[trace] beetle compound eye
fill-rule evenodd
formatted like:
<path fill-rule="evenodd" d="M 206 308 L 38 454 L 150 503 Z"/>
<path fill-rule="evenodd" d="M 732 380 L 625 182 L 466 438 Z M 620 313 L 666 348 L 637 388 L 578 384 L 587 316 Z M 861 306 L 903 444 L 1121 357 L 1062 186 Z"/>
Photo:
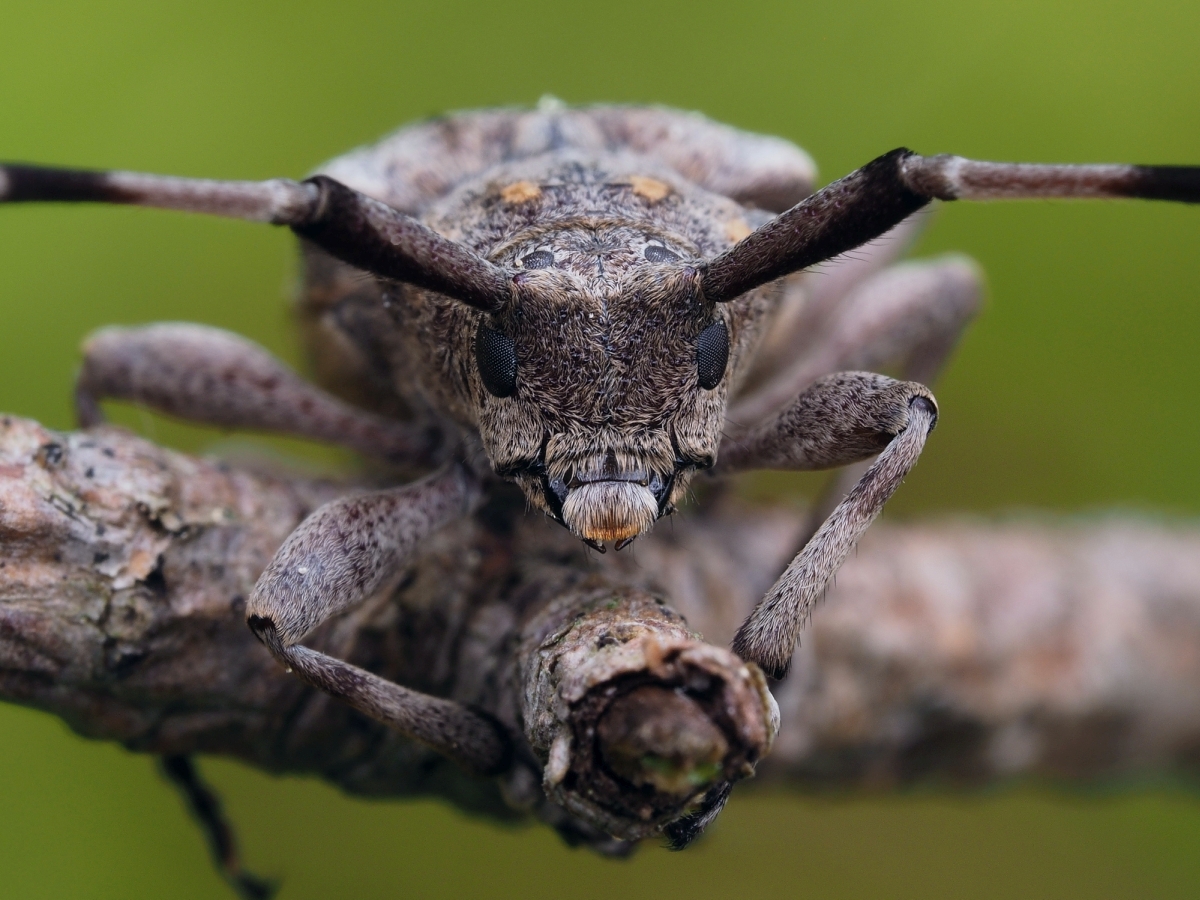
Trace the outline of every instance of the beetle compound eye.
<path fill-rule="evenodd" d="M 511 396 L 516 391 L 516 379 L 517 361 L 514 342 L 507 336 L 482 324 L 478 328 L 475 344 L 476 359 L 481 379 L 488 392 L 497 397 Z"/>
<path fill-rule="evenodd" d="M 539 250 L 522 257 L 520 261 L 523 268 L 527 269 L 538 269 L 549 268 L 553 266 L 555 262 L 555 258 L 552 252 L 544 250 Z"/>
<path fill-rule="evenodd" d="M 701 332 L 697 339 L 697 360 L 698 380 L 701 387 L 707 390 L 713 389 L 720 383 L 727 365 L 729 353 L 729 335 L 725 322 L 720 320 L 710 325 Z"/>
<path fill-rule="evenodd" d="M 651 244 L 646 246 L 643 252 L 644 257 L 651 263 L 663 263 L 676 261 L 679 259 L 679 255 L 661 245 Z"/>

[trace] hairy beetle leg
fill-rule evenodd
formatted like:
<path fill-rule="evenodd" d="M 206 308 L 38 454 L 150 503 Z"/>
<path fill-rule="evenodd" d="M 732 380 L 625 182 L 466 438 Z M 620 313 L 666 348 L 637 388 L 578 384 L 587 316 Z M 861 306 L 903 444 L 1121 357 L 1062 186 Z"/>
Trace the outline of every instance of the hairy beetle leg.
<path fill-rule="evenodd" d="M 742 625 L 734 639 L 733 650 L 744 659 L 756 663 L 771 677 L 782 678 L 787 672 L 803 624 L 827 582 L 915 464 L 938 415 L 933 397 L 924 386 L 863 372 L 845 372 L 821 378 L 798 398 L 792 406 L 730 448 L 722 460 L 727 469 L 765 468 L 811 470 L 849 464 L 880 453 L 876 460 L 841 502 Z"/>
<path fill-rule="evenodd" d="M 872 370 L 885 367 L 906 380 L 934 384 L 964 332 L 980 309 L 983 293 L 983 276 L 974 261 L 957 254 L 938 259 L 896 264 L 868 278 L 848 293 L 820 332 L 815 351 L 798 359 L 797 363 L 779 372 L 729 412 L 731 435 L 737 440 L 737 424 L 758 422 L 826 373 L 852 369 Z M 833 473 L 808 510 L 808 521 L 799 538 L 795 553 L 800 551 L 836 506 L 865 473 L 870 461 L 861 461 Z"/>
<path fill-rule="evenodd" d="M 236 334 L 211 327 L 186 323 L 160 323 L 136 328 L 107 327 L 92 334 L 84 343 L 84 360 L 76 384 L 76 407 L 81 426 L 91 426 L 104 420 L 98 402 L 108 398 L 128 400 L 186 420 L 231 428 L 244 428 L 294 435 L 345 446 L 369 456 L 412 465 L 429 464 L 437 451 L 437 436 L 349 405 L 303 379 L 260 346 Z"/>
<path fill-rule="evenodd" d="M 204 833 L 215 868 L 236 894 L 245 900 L 269 900 L 278 891 L 278 882 L 258 876 L 242 868 L 234 830 L 224 815 L 220 799 L 213 789 L 201 777 L 192 758 L 186 755 L 168 755 L 160 758 L 160 772 L 176 788 Z"/>
<path fill-rule="evenodd" d="M 818 329 L 810 352 L 797 356 L 792 364 L 780 367 L 757 388 L 733 402 L 727 414 L 730 432 L 735 437 L 783 408 L 822 376 L 841 371 L 889 371 L 906 380 L 932 383 L 941 372 L 955 347 L 981 306 L 983 291 L 982 274 L 972 259 L 954 254 L 934 259 L 894 264 L 868 277 L 846 293 L 824 323 L 812 323 Z"/>
<path fill-rule="evenodd" d="M 347 702 L 352 707 L 480 773 L 495 774 L 506 769 L 512 751 L 507 734 L 493 718 L 452 701 L 406 688 L 345 662 L 297 644 L 318 625 L 373 596 L 398 577 L 419 544 L 428 534 L 471 511 L 480 490 L 475 477 L 459 466 L 450 466 L 419 482 L 404 487 L 338 499 L 319 508 L 293 531 L 260 577 L 247 603 L 247 621 L 252 631 L 283 666 L 309 684 Z"/>

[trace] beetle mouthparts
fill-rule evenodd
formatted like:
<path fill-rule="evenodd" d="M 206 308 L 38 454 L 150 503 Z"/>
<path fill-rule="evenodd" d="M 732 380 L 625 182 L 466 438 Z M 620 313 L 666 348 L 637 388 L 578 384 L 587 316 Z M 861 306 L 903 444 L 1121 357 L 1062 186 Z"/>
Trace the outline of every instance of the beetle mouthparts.
<path fill-rule="evenodd" d="M 658 517 L 659 503 L 648 487 L 631 481 L 604 480 L 588 482 L 570 489 L 562 508 L 562 516 L 565 523 L 576 536 L 585 540 L 597 542 L 629 540 L 649 530 Z"/>

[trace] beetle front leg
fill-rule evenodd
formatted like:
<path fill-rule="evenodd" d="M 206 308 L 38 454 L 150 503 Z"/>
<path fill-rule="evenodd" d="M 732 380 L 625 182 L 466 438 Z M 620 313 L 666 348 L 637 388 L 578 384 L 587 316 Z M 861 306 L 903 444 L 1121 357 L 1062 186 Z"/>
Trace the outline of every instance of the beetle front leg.
<path fill-rule="evenodd" d="M 103 420 L 98 402 L 107 398 L 130 400 L 183 419 L 212 425 L 285 433 L 346 446 L 365 455 L 413 465 L 429 464 L 438 446 L 437 436 L 349 405 L 306 381 L 260 346 L 233 333 L 211 327 L 185 323 L 160 323 L 136 328 L 105 328 L 91 335 L 84 344 L 84 361 L 76 383 L 76 407 L 81 426 L 91 426 Z"/>
<path fill-rule="evenodd" d="M 758 664 L 771 678 L 785 677 L 805 620 L 828 581 L 914 465 L 937 418 L 936 403 L 927 388 L 914 382 L 901 382 L 872 373 L 850 372 L 823 377 L 797 398 L 793 405 L 722 454 L 722 470 L 759 468 L 818 469 L 852 463 L 879 453 L 879 457 L 837 506 L 742 625 L 734 639 L 733 650 L 744 659 Z"/>
<path fill-rule="evenodd" d="M 305 682 L 347 702 L 353 708 L 482 773 L 493 774 L 505 769 L 510 753 L 508 736 L 494 720 L 455 702 L 406 688 L 298 643 L 322 622 L 368 599 L 398 576 L 420 540 L 440 527 L 470 512 L 480 490 L 475 477 L 456 465 L 409 486 L 339 499 L 320 507 L 290 535 L 256 583 L 247 604 L 247 624 L 277 660 Z"/>
<path fill-rule="evenodd" d="M 907 262 L 889 266 L 861 283 L 846 296 L 819 337 L 817 350 L 800 357 L 753 393 L 735 403 L 727 415 L 732 422 L 756 423 L 773 413 L 824 374 L 843 370 L 885 368 L 902 379 L 931 384 L 937 380 L 962 336 L 982 305 L 983 279 L 978 267 L 968 258 L 954 255 L 937 259 Z M 807 525 L 798 538 L 798 551 L 868 468 L 865 460 L 834 472 L 809 507 Z"/>

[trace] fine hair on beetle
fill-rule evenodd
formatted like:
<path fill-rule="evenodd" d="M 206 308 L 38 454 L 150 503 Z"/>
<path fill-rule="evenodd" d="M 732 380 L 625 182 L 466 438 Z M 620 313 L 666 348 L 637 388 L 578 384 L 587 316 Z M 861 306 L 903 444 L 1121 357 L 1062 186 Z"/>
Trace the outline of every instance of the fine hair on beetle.
<path fill-rule="evenodd" d="M 95 201 L 199 212 L 288 226 L 302 242 L 303 280 L 296 311 L 321 386 L 303 380 L 260 347 L 218 329 L 178 323 L 100 331 L 87 342 L 75 399 L 82 425 L 101 422 L 101 400 L 121 397 L 197 422 L 289 433 L 348 446 L 415 476 L 406 483 L 333 500 L 312 512 L 281 545 L 246 601 L 246 622 L 286 671 L 482 776 L 531 775 L 560 831 L 601 844 L 664 834 L 678 848 L 697 837 L 770 748 L 780 715 L 766 680 L 786 677 L 804 624 L 827 583 L 918 460 L 939 414 L 929 387 L 978 308 L 982 291 L 979 270 L 962 256 L 896 263 L 933 201 L 1122 197 L 1200 203 L 1200 167 L 999 163 L 893 149 L 816 191 L 812 159 L 791 143 L 665 108 L 609 106 L 571 109 L 550 101 L 535 109 L 468 112 L 414 125 L 332 161 L 304 181 L 233 182 L 0 164 L 0 202 Z M 520 673 L 524 700 L 564 691 L 544 717 L 423 693 L 303 644 L 316 627 L 394 585 L 430 534 L 475 513 L 509 481 L 531 506 L 596 550 L 621 549 L 671 513 L 699 472 L 722 476 L 758 469 L 843 471 L 816 502 L 804 542 L 725 648 L 704 644 L 649 599 L 643 604 L 678 641 L 608 651 L 637 666 L 584 691 L 532 666 Z M 846 289 L 822 289 L 798 273 L 826 261 L 853 275 Z M 651 727 L 666 703 L 693 730 Z M 600 626 L 587 645 L 599 658 L 617 641 Z M 546 624 L 547 647 L 583 619 Z"/>

